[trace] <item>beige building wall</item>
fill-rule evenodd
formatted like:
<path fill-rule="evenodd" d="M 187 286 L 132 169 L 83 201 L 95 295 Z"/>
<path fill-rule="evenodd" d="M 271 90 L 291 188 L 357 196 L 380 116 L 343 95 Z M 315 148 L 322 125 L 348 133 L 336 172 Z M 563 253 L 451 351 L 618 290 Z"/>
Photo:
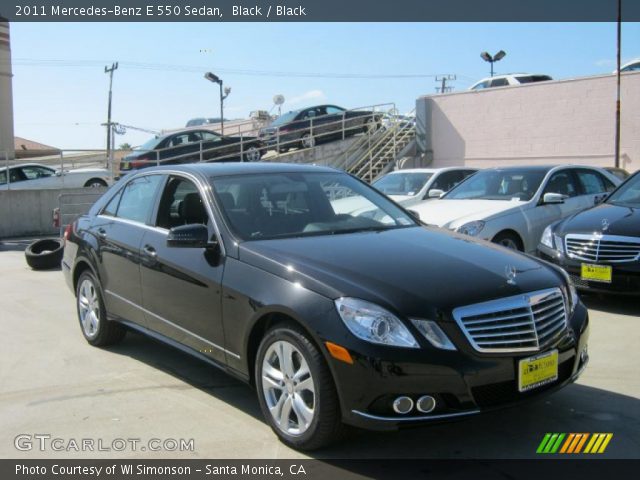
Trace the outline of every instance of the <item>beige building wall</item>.
<path fill-rule="evenodd" d="M 572 163 L 606 166 L 614 166 L 616 75 L 607 75 L 516 86 L 425 96 L 417 100 L 418 145 L 421 152 L 425 152 L 427 161 L 433 159 L 432 166 L 463 165 L 483 168 L 504 165 L 518 165 Z M 621 166 L 630 171 L 640 170 L 640 71 L 622 74 L 621 85 Z"/>
<path fill-rule="evenodd" d="M 14 157 L 13 103 L 12 98 L 12 82 L 11 59 L 9 28 L 9 23 L 0 19 L 0 160 Z"/>

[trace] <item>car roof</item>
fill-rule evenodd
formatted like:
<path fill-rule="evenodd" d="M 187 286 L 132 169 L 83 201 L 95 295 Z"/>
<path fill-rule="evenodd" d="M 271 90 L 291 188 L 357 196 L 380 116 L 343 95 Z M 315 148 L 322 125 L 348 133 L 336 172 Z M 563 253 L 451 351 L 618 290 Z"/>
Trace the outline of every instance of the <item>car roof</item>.
<path fill-rule="evenodd" d="M 267 162 L 216 162 L 212 163 L 199 163 L 179 165 L 170 165 L 146 168 L 140 173 L 151 172 L 173 172 L 198 173 L 205 176 L 222 176 L 244 174 L 290 173 L 345 173 L 340 170 L 328 167 L 302 164 Z"/>
<path fill-rule="evenodd" d="M 13 165 L 9 165 L 9 168 L 19 168 L 24 167 L 35 166 L 42 167 L 54 170 L 56 169 L 56 166 L 52 166 L 36 163 L 30 162 L 32 163 L 22 163 Z M 2 171 L 6 170 L 6 166 L 0 166 L 0 171 Z"/>

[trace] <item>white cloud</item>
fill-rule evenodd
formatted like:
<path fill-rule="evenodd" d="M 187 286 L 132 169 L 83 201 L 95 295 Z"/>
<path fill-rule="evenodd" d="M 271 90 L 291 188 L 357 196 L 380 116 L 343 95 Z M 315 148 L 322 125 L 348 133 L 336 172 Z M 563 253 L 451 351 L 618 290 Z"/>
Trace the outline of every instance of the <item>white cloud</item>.
<path fill-rule="evenodd" d="M 294 105 L 313 100 L 319 101 L 327 99 L 325 93 L 321 90 L 311 90 L 302 94 L 289 99 L 285 99 L 285 103 L 289 105 Z"/>

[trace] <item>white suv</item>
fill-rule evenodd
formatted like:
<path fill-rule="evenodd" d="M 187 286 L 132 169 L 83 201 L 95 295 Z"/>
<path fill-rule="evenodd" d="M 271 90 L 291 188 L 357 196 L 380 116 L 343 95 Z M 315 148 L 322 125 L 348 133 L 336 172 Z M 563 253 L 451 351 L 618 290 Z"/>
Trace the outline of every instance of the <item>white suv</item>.
<path fill-rule="evenodd" d="M 469 90 L 477 90 L 495 87 L 517 85 L 552 80 L 551 76 L 540 74 L 514 73 L 515 74 L 497 75 L 492 77 L 484 78 L 470 87 Z"/>

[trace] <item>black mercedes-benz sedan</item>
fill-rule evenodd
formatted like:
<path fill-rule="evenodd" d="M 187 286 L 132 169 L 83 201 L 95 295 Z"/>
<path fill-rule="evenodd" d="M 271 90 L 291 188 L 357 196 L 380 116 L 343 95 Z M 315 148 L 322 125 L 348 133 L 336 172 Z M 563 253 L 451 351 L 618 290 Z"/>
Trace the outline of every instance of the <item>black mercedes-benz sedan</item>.
<path fill-rule="evenodd" d="M 604 202 L 551 225 L 544 231 L 538 250 L 539 256 L 560 266 L 567 271 L 579 289 L 607 293 L 640 295 L 640 172 L 637 172 L 608 196 Z"/>
<path fill-rule="evenodd" d="M 588 314 L 563 270 L 534 258 L 480 240 L 418 223 L 412 215 L 360 180 L 331 168 L 275 163 L 225 163 L 150 168 L 125 177 L 67 229 L 63 265 L 66 280 L 76 296 L 80 327 L 88 343 L 101 347 L 121 340 L 127 329 L 137 330 L 197 356 L 255 386 L 265 419 L 283 442 L 298 449 L 314 449 L 328 444 L 340 434 L 344 424 L 375 429 L 389 429 L 476 414 L 495 407 L 514 404 L 567 385 L 578 377 L 587 364 Z M 337 213 L 334 204 L 347 197 L 356 199 L 357 211 Z"/>
<path fill-rule="evenodd" d="M 135 149 L 121 160 L 119 167 L 121 173 L 125 174 L 133 170 L 137 170 L 158 165 L 181 164 L 202 161 L 259 161 L 264 151 L 261 141 L 255 137 L 224 136 L 209 130 L 188 129 L 154 137 Z"/>

